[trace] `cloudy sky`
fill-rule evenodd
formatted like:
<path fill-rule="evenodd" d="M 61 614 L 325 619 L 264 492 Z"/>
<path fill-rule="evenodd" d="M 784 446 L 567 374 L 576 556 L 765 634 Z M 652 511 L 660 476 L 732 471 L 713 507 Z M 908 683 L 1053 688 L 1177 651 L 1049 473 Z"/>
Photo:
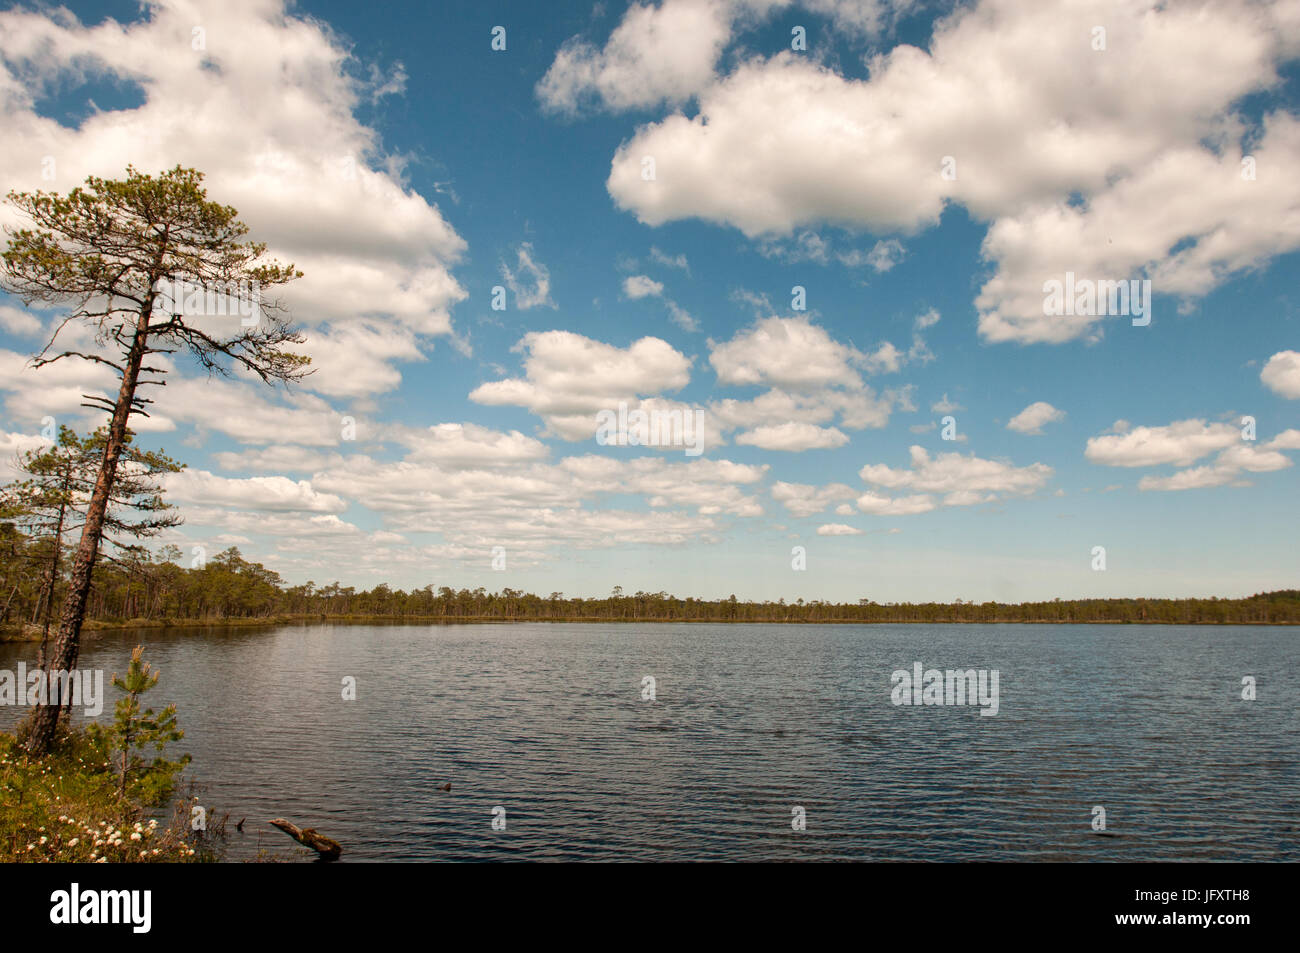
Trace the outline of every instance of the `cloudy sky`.
<path fill-rule="evenodd" d="M 317 372 L 289 392 L 240 377 L 207 379 L 181 358 L 141 438 L 189 464 L 167 487 L 187 519 L 175 543 L 239 549 L 296 582 L 489 587 L 595 596 L 615 586 L 706 597 L 915 600 L 1243 594 L 1298 585 L 1300 428 L 1300 0 L 1195 2 L 1048 0 L 660 0 L 648 3 L 283 3 L 278 0 L 170 0 L 7 7 L 0 15 L 0 175 L 4 189 L 70 189 L 88 176 L 192 165 L 273 251 L 306 273 L 285 295 Z M 37 371 L 26 366 L 58 316 L 0 297 L 0 457 L 39 444 L 47 420 L 89 428 L 80 395 L 112 388 L 106 369 L 66 362 Z M 628 410 L 689 412 L 703 421 L 703 452 L 598 442 L 598 414 Z M 1045 285 L 1070 273 L 1083 280 L 1150 280 L 1149 324 L 1120 313 L 1047 313 Z"/>

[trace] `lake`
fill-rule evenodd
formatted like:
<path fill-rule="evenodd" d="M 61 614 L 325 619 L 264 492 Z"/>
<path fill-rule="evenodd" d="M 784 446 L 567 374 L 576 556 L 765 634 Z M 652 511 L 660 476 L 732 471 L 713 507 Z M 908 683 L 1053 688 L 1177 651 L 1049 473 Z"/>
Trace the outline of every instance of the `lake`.
<path fill-rule="evenodd" d="M 278 815 L 339 840 L 347 861 L 585 860 L 1278 861 L 1300 859 L 1300 629 L 1230 626 L 523 624 L 451 626 L 335 625 L 104 632 L 82 649 L 82 667 L 121 673 L 137 640 L 163 675 L 149 702 L 176 702 L 206 806 L 230 816 L 230 860 L 249 859 L 262 849 L 296 855 L 302 850 L 265 822 Z M 981 705 L 894 705 L 891 672 L 923 668 L 998 671 L 997 715 L 981 715 Z M 35 659 L 35 645 L 0 645 L 0 669 Z M 1257 679 L 1257 699 L 1242 700 L 1244 676 Z M 1105 808 L 1106 836 L 1093 830 L 1095 807 Z M 0 719 L 8 730 L 23 711 L 4 707 Z M 356 700 L 343 699 L 343 678 L 356 678 Z"/>

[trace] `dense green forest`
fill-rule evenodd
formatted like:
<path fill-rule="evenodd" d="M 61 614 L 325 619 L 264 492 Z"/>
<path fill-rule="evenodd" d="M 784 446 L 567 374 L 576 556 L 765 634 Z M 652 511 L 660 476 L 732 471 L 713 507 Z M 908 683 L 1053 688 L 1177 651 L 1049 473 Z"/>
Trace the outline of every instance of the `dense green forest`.
<path fill-rule="evenodd" d="M 558 592 L 543 596 L 506 588 L 497 592 L 429 586 L 405 591 L 382 584 L 366 591 L 333 583 L 287 585 L 275 571 L 243 558 L 237 548 L 226 549 L 197 569 L 179 566 L 180 550 L 166 546 L 156 554 L 139 553 L 97 566 L 88 607 L 89 620 L 118 625 L 133 620 L 168 622 L 274 621 L 287 618 L 448 620 L 467 621 L 544 620 L 782 622 L 1031 622 L 1300 623 L 1300 589 L 1265 593 L 1242 599 L 1093 599 L 1022 603 L 879 603 L 866 598 L 851 604 L 814 600 L 747 602 L 732 597 L 717 599 L 678 598 L 662 592 L 628 594 L 617 588 L 605 598 L 569 598 Z M 19 534 L 0 526 L 0 619 L 11 632 L 38 621 L 43 603 L 39 553 Z"/>

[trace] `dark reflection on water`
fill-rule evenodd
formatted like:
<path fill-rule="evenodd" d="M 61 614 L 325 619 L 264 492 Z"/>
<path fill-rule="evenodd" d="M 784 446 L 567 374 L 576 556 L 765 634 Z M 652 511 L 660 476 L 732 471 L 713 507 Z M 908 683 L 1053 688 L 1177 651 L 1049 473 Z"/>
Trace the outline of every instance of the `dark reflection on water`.
<path fill-rule="evenodd" d="M 106 633 L 83 649 L 83 666 L 121 672 L 133 642 L 143 640 L 163 676 L 154 701 L 175 701 L 211 809 L 232 814 L 232 859 L 297 848 L 264 822 L 278 815 L 318 829 L 344 844 L 346 860 L 628 859 L 641 860 L 1300 860 L 1299 630 L 1283 627 L 542 625 L 496 626 L 331 626 Z M 890 674 L 917 661 L 936 668 L 999 669 L 1000 714 L 981 718 L 978 708 L 893 707 Z M 34 647 L 3 645 L 0 668 L 34 656 Z M 1090 827 L 1095 804 L 1106 808 L 1110 837 L 1098 837 Z M 1258 678 L 1258 700 L 1240 699 L 1244 675 Z M 342 701 L 341 678 L 357 678 L 358 701 Z M 792 806 L 807 809 L 807 831 L 791 831 Z M 640 700 L 644 675 L 656 677 L 657 701 Z M 492 831 L 492 808 L 507 808 L 507 831 Z M 21 712 L 0 708 L 7 729 Z"/>

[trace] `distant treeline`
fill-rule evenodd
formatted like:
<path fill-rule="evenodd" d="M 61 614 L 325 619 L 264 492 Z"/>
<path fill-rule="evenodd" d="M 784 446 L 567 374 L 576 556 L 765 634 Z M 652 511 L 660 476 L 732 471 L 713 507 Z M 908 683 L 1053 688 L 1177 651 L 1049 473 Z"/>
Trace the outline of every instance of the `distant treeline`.
<path fill-rule="evenodd" d="M 236 548 L 227 549 L 198 568 L 181 567 L 179 550 L 168 546 L 150 560 L 103 562 L 96 568 L 87 619 L 113 625 L 132 620 L 203 622 L 274 620 L 286 618 L 445 620 L 485 621 L 526 620 L 780 622 L 861 622 L 992 623 L 996 622 L 1221 624 L 1242 623 L 1300 624 L 1300 590 L 1275 591 L 1240 599 L 1093 599 L 1019 603 L 880 603 L 865 597 L 852 604 L 813 600 L 749 602 L 730 597 L 723 599 L 677 598 L 666 593 L 624 592 L 620 587 L 604 598 L 569 598 L 558 592 L 543 596 L 506 588 L 497 592 L 429 586 L 405 592 L 382 584 L 365 591 L 336 583 L 287 586 L 276 572 L 244 559 Z M 1 621 L 11 629 L 40 617 L 40 576 L 9 573 Z"/>

